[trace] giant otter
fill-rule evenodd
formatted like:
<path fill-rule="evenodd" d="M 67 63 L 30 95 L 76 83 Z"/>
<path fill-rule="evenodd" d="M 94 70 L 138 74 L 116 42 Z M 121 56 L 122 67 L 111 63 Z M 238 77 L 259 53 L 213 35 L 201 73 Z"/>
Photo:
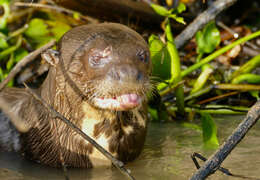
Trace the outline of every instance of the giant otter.
<path fill-rule="evenodd" d="M 95 140 L 115 157 L 124 162 L 134 160 L 140 153 L 144 144 L 147 126 L 146 105 L 146 94 L 151 88 L 149 77 L 151 66 L 148 47 L 145 41 L 138 33 L 123 25 L 112 23 L 105 23 L 96 25 L 85 25 L 74 28 L 67 32 L 61 39 L 58 45 L 57 51 L 51 50 L 47 51 L 41 55 L 51 64 L 47 77 L 37 92 L 41 97 L 63 115 L 80 128 L 84 132 Z M 13 112 L 26 121 L 31 127 L 27 133 L 20 133 L 12 127 L 7 117 L 1 112 L 0 117 L 0 148 L 19 151 L 28 158 L 53 167 L 60 167 L 63 160 L 66 166 L 87 168 L 112 164 L 106 158 L 89 143 L 62 122 L 52 117 L 41 103 L 36 100 L 24 89 L 12 88 L 6 88 L 0 94 L 11 107 Z"/>

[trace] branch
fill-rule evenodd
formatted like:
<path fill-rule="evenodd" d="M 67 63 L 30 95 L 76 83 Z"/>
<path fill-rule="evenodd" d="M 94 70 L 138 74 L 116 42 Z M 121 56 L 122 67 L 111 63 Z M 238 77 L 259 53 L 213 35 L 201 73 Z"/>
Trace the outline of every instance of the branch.
<path fill-rule="evenodd" d="M 61 114 L 54 109 L 48 104 L 38 95 L 31 90 L 26 84 L 24 84 L 26 88 L 27 91 L 38 101 L 49 111 L 52 116 L 57 118 L 67 125 L 73 130 L 90 143 L 99 151 L 113 163 L 120 171 L 130 179 L 132 180 L 136 180 L 135 179 L 130 173 L 129 170 L 124 167 L 124 163 L 120 161 L 115 158 L 107 151 L 94 140 L 75 125 Z"/>
<path fill-rule="evenodd" d="M 175 43 L 178 50 L 181 47 L 189 40 L 195 35 L 195 33 L 211 20 L 215 19 L 216 16 L 225 9 L 229 7 L 234 4 L 237 0 L 217 0 L 206 10 L 201 14 L 191 23 L 175 38 Z"/>
<path fill-rule="evenodd" d="M 219 168 L 221 164 L 236 146 L 244 137 L 246 134 L 253 126 L 258 120 L 260 117 L 260 101 L 258 101 L 249 111 L 247 115 L 244 119 L 228 138 L 224 144 L 214 153 L 198 171 L 192 176 L 190 180 L 200 180 L 204 179 L 210 175 L 211 174 L 215 173 L 215 171 Z"/>
<path fill-rule="evenodd" d="M 56 10 L 54 11 L 66 13 L 72 16 L 76 13 L 78 12 L 68 9 L 55 5 L 50 5 L 38 3 L 27 3 L 21 2 L 17 2 L 13 4 L 16 6 L 25 7 L 39 8 L 46 9 Z M 88 21 L 92 23 L 97 23 L 98 21 L 92 18 L 79 14 L 80 18 L 81 18 Z"/>
<path fill-rule="evenodd" d="M 47 49 L 53 46 L 56 42 L 55 40 L 51 40 L 50 42 L 38 49 L 32 52 L 25 57 L 16 64 L 15 66 L 8 75 L 0 84 L 0 91 L 7 85 L 9 81 L 15 77 L 21 70 L 24 67 L 29 63 L 33 61 L 38 55 Z"/>

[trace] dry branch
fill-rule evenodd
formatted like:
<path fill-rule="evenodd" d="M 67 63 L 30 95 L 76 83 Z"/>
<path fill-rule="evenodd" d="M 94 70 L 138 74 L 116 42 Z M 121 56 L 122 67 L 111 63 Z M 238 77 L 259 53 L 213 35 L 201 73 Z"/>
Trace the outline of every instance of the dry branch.
<path fill-rule="evenodd" d="M 199 29 L 203 28 L 203 26 L 213 19 L 215 19 L 216 16 L 225 9 L 229 7 L 234 4 L 237 0 L 217 0 L 206 10 L 201 14 L 191 23 L 176 37 L 175 42 L 176 46 L 178 49 L 183 46 L 186 42 L 192 38 Z"/>
<path fill-rule="evenodd" d="M 37 8 L 48 9 L 54 10 L 58 12 L 63 12 L 71 15 L 72 16 L 76 13 L 78 12 L 68 9 L 55 5 L 51 5 L 36 3 L 29 3 L 17 2 L 13 4 L 16 6 L 25 7 Z M 98 21 L 92 18 L 79 14 L 80 18 L 81 18 L 88 21 L 92 23 L 97 23 Z"/>
<path fill-rule="evenodd" d="M 221 164 L 241 140 L 243 139 L 246 134 L 253 126 L 256 123 L 260 117 L 260 101 L 258 101 L 249 111 L 246 117 L 245 118 L 233 132 L 228 138 L 224 144 L 213 154 L 197 172 L 192 176 L 190 180 L 202 180 L 206 178 L 210 175 L 214 173 L 219 168 Z"/>

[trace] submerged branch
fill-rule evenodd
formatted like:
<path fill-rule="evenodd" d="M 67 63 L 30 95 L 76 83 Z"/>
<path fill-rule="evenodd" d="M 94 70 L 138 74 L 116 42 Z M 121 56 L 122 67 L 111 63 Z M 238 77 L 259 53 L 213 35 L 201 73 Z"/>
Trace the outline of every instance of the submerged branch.
<path fill-rule="evenodd" d="M 249 111 L 246 117 L 245 118 L 233 132 L 228 138 L 224 144 L 209 158 L 206 162 L 190 179 L 191 180 L 199 180 L 204 179 L 210 175 L 211 174 L 215 173 L 215 171 L 219 168 L 221 164 L 236 146 L 244 137 L 246 134 L 253 126 L 258 120 L 260 117 L 260 101 L 258 101 Z"/>

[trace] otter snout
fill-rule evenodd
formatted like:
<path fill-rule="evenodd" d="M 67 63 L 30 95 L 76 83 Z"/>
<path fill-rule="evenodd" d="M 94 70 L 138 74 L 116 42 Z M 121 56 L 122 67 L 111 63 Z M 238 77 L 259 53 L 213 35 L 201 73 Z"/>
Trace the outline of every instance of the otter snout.
<path fill-rule="evenodd" d="M 143 73 L 134 66 L 128 65 L 117 65 L 119 66 L 115 66 L 110 69 L 107 75 L 109 76 L 107 77 L 112 79 L 113 80 L 121 82 L 119 83 L 130 82 L 138 82 L 143 80 Z"/>

